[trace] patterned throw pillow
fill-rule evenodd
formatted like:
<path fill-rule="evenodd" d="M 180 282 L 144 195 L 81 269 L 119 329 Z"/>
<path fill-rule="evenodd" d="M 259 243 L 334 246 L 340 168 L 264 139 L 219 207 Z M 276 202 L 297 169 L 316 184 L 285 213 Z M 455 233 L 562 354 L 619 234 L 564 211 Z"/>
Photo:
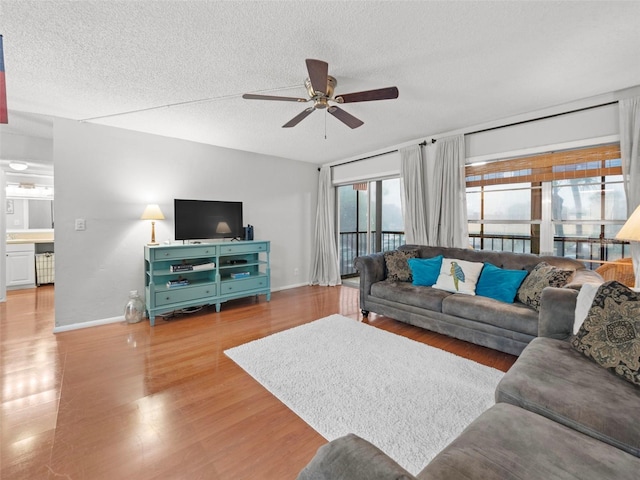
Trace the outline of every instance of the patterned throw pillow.
<path fill-rule="evenodd" d="M 384 257 L 387 270 L 387 279 L 394 281 L 412 281 L 412 273 L 408 263 L 408 258 L 416 258 L 417 254 L 416 250 L 397 250 L 393 251 L 384 252 Z"/>
<path fill-rule="evenodd" d="M 577 335 L 573 337 L 571 343 L 573 347 L 602 366 L 609 369 L 626 380 L 640 386 L 640 293 L 636 293 L 617 281 L 610 281 L 601 285 L 596 294 L 590 310 Z"/>
<path fill-rule="evenodd" d="M 545 287 L 562 287 L 566 285 L 575 271 L 569 270 L 564 270 L 550 265 L 545 262 L 541 262 L 529 273 L 522 283 L 518 291 L 517 297 L 520 302 L 533 308 L 538 312 L 540 308 L 540 299 L 542 291 Z"/>

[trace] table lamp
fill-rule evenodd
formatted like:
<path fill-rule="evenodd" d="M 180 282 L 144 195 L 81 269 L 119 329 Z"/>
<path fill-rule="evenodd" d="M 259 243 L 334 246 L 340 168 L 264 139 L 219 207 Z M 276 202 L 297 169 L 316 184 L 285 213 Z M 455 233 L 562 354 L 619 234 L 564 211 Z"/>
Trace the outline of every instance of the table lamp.
<path fill-rule="evenodd" d="M 619 240 L 623 240 L 633 242 L 640 242 L 640 205 L 639 205 L 625 223 L 618 233 L 615 238 Z M 640 285 L 640 273 L 634 269 L 635 273 L 635 285 L 637 289 Z M 633 258 L 634 267 L 638 265 L 640 261 L 638 258 Z M 631 255 L 635 257 L 633 247 Z M 636 250 L 640 250 L 640 245 L 638 245 Z"/>
<path fill-rule="evenodd" d="M 146 206 L 146 207 L 140 219 L 147 220 L 151 220 L 151 227 L 152 225 L 151 234 L 151 242 L 147 245 L 159 245 L 155 240 L 155 220 L 164 220 L 165 218 L 158 204 L 150 204 Z"/>

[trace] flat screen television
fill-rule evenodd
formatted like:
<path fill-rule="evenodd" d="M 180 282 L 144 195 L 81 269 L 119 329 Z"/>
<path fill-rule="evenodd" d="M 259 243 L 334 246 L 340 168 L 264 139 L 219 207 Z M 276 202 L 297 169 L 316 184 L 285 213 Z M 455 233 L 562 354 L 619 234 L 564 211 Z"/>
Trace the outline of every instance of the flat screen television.
<path fill-rule="evenodd" d="M 174 199 L 175 240 L 197 240 L 231 238 L 243 239 L 244 235 L 242 202 L 197 200 Z"/>

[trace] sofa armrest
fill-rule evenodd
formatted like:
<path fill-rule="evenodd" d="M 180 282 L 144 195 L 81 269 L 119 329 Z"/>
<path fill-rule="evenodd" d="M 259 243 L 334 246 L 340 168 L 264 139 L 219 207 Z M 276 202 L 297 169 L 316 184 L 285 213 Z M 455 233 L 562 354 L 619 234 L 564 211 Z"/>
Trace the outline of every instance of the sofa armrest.
<path fill-rule="evenodd" d="M 564 340 L 572 335 L 578 291 L 570 288 L 545 287 L 542 292 L 540 306 L 538 328 L 538 336 Z"/>
<path fill-rule="evenodd" d="M 349 434 L 332 441 L 319 448 L 316 454 L 307 466 L 298 475 L 297 480 L 415 480 L 415 477 L 410 474 L 378 448 L 365 440 L 353 434 Z"/>
<path fill-rule="evenodd" d="M 386 278 L 386 267 L 383 253 L 376 253 L 368 255 L 356 257 L 354 261 L 354 266 L 360 275 L 360 282 L 359 286 L 360 290 L 360 305 L 364 310 L 366 303 L 366 299 L 371 292 L 371 285 Z"/>
<path fill-rule="evenodd" d="M 580 269 L 576 270 L 570 282 L 563 288 L 567 288 L 576 290 L 580 290 L 581 286 L 586 283 L 603 283 L 604 279 L 599 274 L 592 270 L 586 269 Z"/>

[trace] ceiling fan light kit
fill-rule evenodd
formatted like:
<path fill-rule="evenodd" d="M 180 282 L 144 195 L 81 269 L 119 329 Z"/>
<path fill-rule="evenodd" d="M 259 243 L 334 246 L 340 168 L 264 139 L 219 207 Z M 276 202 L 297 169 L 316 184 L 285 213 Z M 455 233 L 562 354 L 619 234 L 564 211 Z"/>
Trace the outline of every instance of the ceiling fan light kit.
<path fill-rule="evenodd" d="M 391 99 L 398 99 L 399 92 L 397 87 L 389 87 L 334 96 L 334 91 L 338 81 L 332 76 L 328 75 L 328 64 L 324 61 L 312 59 L 306 59 L 307 70 L 309 75 L 304 84 L 310 98 L 287 97 L 253 94 L 244 94 L 242 98 L 253 100 L 264 100 L 306 102 L 313 101 L 313 106 L 308 108 L 283 125 L 283 128 L 294 127 L 315 110 L 323 109 L 352 129 L 360 127 L 364 122 L 337 106 L 329 104 L 329 102 L 340 104 Z"/>

